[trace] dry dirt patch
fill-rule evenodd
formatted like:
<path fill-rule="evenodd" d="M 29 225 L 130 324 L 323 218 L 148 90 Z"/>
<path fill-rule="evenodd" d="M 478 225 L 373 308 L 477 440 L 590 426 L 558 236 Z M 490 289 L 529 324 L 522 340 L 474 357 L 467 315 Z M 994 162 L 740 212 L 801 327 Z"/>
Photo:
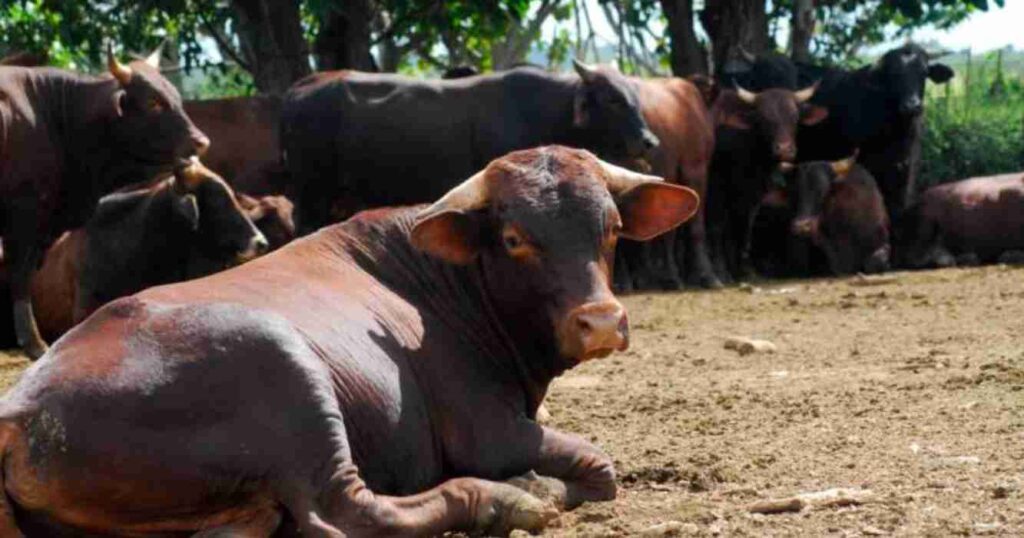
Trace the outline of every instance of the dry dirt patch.
<path fill-rule="evenodd" d="M 1023 536 L 1024 527 L 1024 269 L 998 267 L 894 274 L 891 280 L 865 283 L 854 279 L 769 283 L 717 292 L 636 295 L 625 298 L 633 325 L 631 351 L 586 364 L 553 383 L 548 402 L 552 426 L 582 435 L 605 449 L 617 463 L 621 493 L 616 501 L 585 506 L 558 519 L 548 536 L 720 535 L 725 536 Z M 860 502 L 843 506 L 805 506 L 801 511 L 769 515 L 750 513 L 752 504 L 834 489 L 871 493 Z M 16 355 L 0 354 L 0 389 L 10 386 L 28 362 Z M 730 337 L 770 341 L 775 352 L 742 354 L 724 347 Z"/>

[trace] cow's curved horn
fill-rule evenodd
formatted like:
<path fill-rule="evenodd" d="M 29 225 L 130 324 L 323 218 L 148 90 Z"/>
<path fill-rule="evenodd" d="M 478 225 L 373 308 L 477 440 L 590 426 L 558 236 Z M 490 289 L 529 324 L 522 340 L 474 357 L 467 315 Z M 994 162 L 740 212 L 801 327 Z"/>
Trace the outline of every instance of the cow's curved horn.
<path fill-rule="evenodd" d="M 576 71 L 584 81 L 591 81 L 597 72 L 597 68 L 583 62 L 576 58 L 573 58 L 573 65 Z"/>
<path fill-rule="evenodd" d="M 596 159 L 605 173 L 605 179 L 606 185 L 610 193 L 617 194 L 624 192 L 640 184 L 652 182 L 663 182 L 662 178 L 657 176 L 642 174 L 627 169 L 607 162 L 600 159 Z"/>
<path fill-rule="evenodd" d="M 419 214 L 420 219 L 446 211 L 454 211 L 467 212 L 485 207 L 489 200 L 489 194 L 485 180 L 486 169 L 477 173 L 449 191 L 433 204 Z"/>
<path fill-rule="evenodd" d="M 107 58 L 108 68 L 110 72 L 121 85 L 126 85 L 130 82 L 133 73 L 130 67 L 119 62 L 116 58 L 113 51 L 113 45 L 108 43 L 107 52 Z"/>
<path fill-rule="evenodd" d="M 755 54 L 752 53 L 747 50 L 740 44 L 737 49 L 742 59 L 752 64 L 756 62 L 757 58 Z"/>
<path fill-rule="evenodd" d="M 844 179 L 849 173 L 856 162 L 857 152 L 854 153 L 854 154 L 847 158 L 831 162 L 830 165 L 838 180 Z"/>
<path fill-rule="evenodd" d="M 146 57 L 145 62 L 150 66 L 155 69 L 159 69 L 163 49 L 167 41 L 163 41 Z"/>
<path fill-rule="evenodd" d="M 808 101 L 812 98 L 819 86 L 820 80 L 814 83 L 810 86 L 806 88 L 800 90 L 794 93 L 794 97 L 797 103 L 804 103 Z"/>
<path fill-rule="evenodd" d="M 751 105 L 755 104 L 757 97 L 757 93 L 744 89 L 737 81 L 734 85 L 737 93 L 741 101 Z"/>

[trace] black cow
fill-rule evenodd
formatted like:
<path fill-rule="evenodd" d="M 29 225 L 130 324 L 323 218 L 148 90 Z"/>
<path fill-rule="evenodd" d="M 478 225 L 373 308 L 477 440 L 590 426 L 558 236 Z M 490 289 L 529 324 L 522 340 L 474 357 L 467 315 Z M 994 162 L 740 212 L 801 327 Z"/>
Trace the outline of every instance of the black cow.
<path fill-rule="evenodd" d="M 341 71 L 315 74 L 295 84 L 284 100 L 281 123 L 284 157 L 292 182 L 290 194 L 296 205 L 296 223 L 301 234 L 366 207 L 423 202 L 435 199 L 462 178 L 509 151 L 553 143 L 589 148 L 615 160 L 642 157 L 659 142 L 645 124 L 634 88 L 627 78 L 614 70 L 590 67 L 576 61 L 577 76 L 552 74 L 532 67 L 452 80 L 420 80 L 394 75 Z"/>
<path fill-rule="evenodd" d="M 0 211 L 3 217 L 0 226 L 10 273 L 16 331 L 19 342 L 30 357 L 39 357 L 46 349 L 36 326 L 29 293 L 31 275 L 47 245 L 62 231 L 81 226 L 93 211 L 99 196 L 116 188 L 187 164 L 190 157 L 205 150 L 210 140 L 194 126 L 182 109 L 180 94 L 158 71 L 159 53 L 124 66 L 108 51 L 109 76 L 88 76 L 58 69 L 0 66 Z"/>
<path fill-rule="evenodd" d="M 798 141 L 801 160 L 837 160 L 848 156 L 859 148 L 859 160 L 876 179 L 882 192 L 894 229 L 898 233 L 902 213 L 912 201 L 919 155 L 925 82 L 945 83 L 953 77 L 953 71 L 946 65 L 931 61 L 938 55 L 929 53 L 917 45 L 909 43 L 885 53 L 875 64 L 853 71 L 830 69 L 798 64 L 802 81 L 822 80 L 811 102 L 829 109 L 829 118 L 817 125 L 801 130 Z M 898 235 L 894 239 L 898 248 Z"/>

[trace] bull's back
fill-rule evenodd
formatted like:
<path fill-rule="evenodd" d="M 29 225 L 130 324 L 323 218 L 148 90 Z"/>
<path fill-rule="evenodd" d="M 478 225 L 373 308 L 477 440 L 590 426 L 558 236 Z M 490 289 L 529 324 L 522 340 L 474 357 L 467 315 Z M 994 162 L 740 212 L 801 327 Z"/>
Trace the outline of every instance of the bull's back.
<path fill-rule="evenodd" d="M 948 243 L 954 248 L 973 251 L 984 257 L 997 255 L 1006 249 L 1024 249 L 1024 175 L 1018 173 L 996 176 L 972 178 L 931 188 L 922 196 L 923 216 L 940 226 Z"/>

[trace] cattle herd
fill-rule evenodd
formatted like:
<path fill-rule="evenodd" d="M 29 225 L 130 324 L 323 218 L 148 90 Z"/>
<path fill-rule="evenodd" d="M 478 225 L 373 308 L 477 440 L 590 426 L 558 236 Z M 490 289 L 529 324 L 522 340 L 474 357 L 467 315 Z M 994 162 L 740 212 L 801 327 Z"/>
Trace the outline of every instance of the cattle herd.
<path fill-rule="evenodd" d="M 0 403 L 0 536 L 325 536 L 430 535 L 456 530 L 502 535 L 514 529 L 539 530 L 561 510 L 616 496 L 612 460 L 593 444 L 535 421 L 551 379 L 579 364 L 629 346 L 628 316 L 611 290 L 713 288 L 753 277 L 859 273 L 991 261 L 1024 249 L 1024 176 L 1017 174 L 949 183 L 918 194 L 915 183 L 926 81 L 946 83 L 954 73 L 919 46 L 907 42 L 858 71 L 802 65 L 776 55 L 747 55 L 719 77 L 641 79 L 575 61 L 571 75 L 526 66 L 490 74 L 453 72 L 442 81 L 344 71 L 313 74 L 282 96 L 186 102 L 159 71 L 159 53 L 123 65 L 108 49 L 108 73 L 98 76 L 26 65 L 22 56 L 0 65 L 0 198 L 6 347 L 20 346 L 35 362 Z"/>

